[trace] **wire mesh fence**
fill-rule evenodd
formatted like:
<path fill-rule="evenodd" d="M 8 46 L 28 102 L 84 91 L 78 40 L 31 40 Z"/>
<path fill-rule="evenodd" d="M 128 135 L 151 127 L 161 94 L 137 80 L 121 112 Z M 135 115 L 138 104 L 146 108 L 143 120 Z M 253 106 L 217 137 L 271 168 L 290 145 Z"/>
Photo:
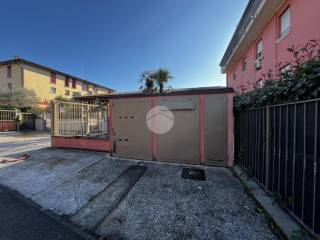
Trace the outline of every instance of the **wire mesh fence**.
<path fill-rule="evenodd" d="M 320 99 L 308 101 L 273 106 L 240 112 L 235 115 L 235 161 L 252 177 L 290 213 L 300 222 L 316 234 L 320 235 L 320 136 L 319 132 L 320 116 Z"/>
<path fill-rule="evenodd" d="M 74 102 L 53 102 L 52 107 L 52 112 L 53 116 L 51 117 L 52 125 L 52 132 L 53 136 L 77 136 L 98 137 L 107 136 L 108 132 L 108 109 L 106 105 L 98 105 L 82 103 Z"/>

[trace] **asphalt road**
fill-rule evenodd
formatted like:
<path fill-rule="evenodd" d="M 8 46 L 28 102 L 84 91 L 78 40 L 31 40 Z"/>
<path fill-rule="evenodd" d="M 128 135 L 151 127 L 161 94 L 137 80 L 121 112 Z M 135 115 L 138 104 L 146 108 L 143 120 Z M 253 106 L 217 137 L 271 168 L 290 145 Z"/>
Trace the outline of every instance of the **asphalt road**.
<path fill-rule="evenodd" d="M 132 240 L 210 239 L 228 240 L 257 239 L 277 239 L 268 227 L 268 222 L 264 215 L 257 211 L 253 200 L 245 194 L 244 189 L 241 184 L 228 169 L 202 166 L 191 166 L 205 170 L 206 181 L 198 181 L 181 178 L 183 165 L 121 159 L 114 158 L 100 152 L 52 148 L 47 146 L 51 136 L 44 134 L 9 133 L 0 135 L 0 155 L 10 158 L 17 158 L 24 154 L 30 156 L 26 160 L 10 163 L 0 163 L 0 184 L 19 193 L 18 198 L 0 190 L 0 240 L 39 239 L 80 239 L 87 236 L 82 232 L 76 231 L 79 236 L 71 231 L 67 226 L 55 221 L 38 207 L 45 209 L 64 219 L 80 225 L 96 236 L 102 236 L 109 240 L 121 239 Z M 124 172 L 133 165 L 145 166 L 146 170 L 139 178 L 133 179 L 129 173 L 129 177 Z M 37 204 L 26 204 L 24 196 Z M 83 212 L 85 217 L 79 222 L 77 216 L 81 217 Z"/>
<path fill-rule="evenodd" d="M 84 239 L 62 224 L 58 222 L 42 211 L 34 206 L 29 204 L 22 199 L 7 191 L 0 187 L 0 240 L 24 240 L 28 239 L 33 240 L 44 240 L 42 239 L 51 240 L 73 240 Z"/>

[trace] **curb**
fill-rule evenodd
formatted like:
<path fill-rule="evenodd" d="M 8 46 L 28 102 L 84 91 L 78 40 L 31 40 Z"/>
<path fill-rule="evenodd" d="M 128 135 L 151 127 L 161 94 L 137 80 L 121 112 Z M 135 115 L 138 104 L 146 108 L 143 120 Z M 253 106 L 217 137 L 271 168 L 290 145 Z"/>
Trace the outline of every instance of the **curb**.
<path fill-rule="evenodd" d="M 286 212 L 282 209 L 278 203 L 274 203 L 272 198 L 268 196 L 266 192 L 253 180 L 248 180 L 247 175 L 243 173 L 240 167 L 236 165 L 233 167 L 233 171 L 243 185 L 247 188 L 251 195 L 259 205 L 263 208 L 266 213 L 274 222 L 276 226 L 280 232 L 285 238 L 290 240 L 293 239 L 292 233 L 296 232 L 300 232 L 305 229 L 297 222 Z"/>

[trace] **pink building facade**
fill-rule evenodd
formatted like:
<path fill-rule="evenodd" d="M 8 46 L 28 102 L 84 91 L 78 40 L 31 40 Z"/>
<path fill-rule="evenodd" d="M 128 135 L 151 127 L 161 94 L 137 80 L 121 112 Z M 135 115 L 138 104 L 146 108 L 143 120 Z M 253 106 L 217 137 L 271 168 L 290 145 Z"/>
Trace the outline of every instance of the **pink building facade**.
<path fill-rule="evenodd" d="M 223 73 L 226 73 L 227 86 L 239 91 L 252 89 L 256 84 L 272 74 L 272 78 L 276 76 L 282 68 L 291 66 L 288 63 L 292 61 L 292 54 L 286 50 L 293 45 L 296 47 L 300 46 L 312 39 L 320 40 L 320 0 L 250 0 L 224 56 L 220 64 Z"/>

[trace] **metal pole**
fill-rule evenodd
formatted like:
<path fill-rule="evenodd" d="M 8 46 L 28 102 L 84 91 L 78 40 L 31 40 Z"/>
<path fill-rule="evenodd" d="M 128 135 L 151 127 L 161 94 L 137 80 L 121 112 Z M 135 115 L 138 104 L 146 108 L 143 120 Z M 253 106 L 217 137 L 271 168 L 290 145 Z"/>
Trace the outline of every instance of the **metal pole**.
<path fill-rule="evenodd" d="M 269 151 L 270 147 L 270 107 L 267 107 L 266 110 L 267 110 L 266 117 L 266 151 L 266 177 L 265 175 L 266 181 L 266 189 L 268 190 L 270 186 L 269 185 L 269 177 L 270 159 L 270 155 Z"/>
<path fill-rule="evenodd" d="M 313 199 L 313 213 L 312 226 L 314 231 L 316 231 L 316 205 L 317 187 L 317 153 L 318 135 L 318 127 L 319 129 L 318 120 L 318 100 L 315 105 L 315 127 L 314 146 L 314 169 L 313 173 L 314 175 L 314 180 Z"/>

